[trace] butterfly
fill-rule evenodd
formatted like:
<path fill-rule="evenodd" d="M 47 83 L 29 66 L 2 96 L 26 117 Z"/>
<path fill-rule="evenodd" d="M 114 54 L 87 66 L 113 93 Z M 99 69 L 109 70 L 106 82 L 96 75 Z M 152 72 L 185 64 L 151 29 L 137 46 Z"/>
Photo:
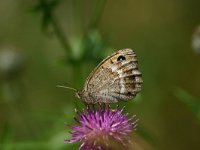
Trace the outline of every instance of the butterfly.
<path fill-rule="evenodd" d="M 143 82 L 141 73 L 138 69 L 138 62 L 136 54 L 132 49 L 127 48 L 118 51 L 114 53 L 106 58 L 101 62 L 99 64 L 90 74 L 87 79 L 82 90 L 77 90 L 73 88 L 76 92 L 75 96 L 84 101 L 84 102 L 88 104 L 103 103 L 113 103 L 121 101 L 128 101 L 134 98 L 141 90 L 141 86 Z M 71 88 L 69 87 L 64 87 L 67 88 Z M 60 86 L 63 87 L 65 86 Z"/>

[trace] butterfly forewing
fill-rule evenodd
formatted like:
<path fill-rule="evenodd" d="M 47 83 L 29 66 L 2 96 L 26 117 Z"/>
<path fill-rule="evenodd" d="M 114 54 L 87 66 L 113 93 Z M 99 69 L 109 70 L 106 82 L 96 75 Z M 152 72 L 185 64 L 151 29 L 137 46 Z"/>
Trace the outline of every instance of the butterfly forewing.
<path fill-rule="evenodd" d="M 87 79 L 85 83 L 84 87 L 82 91 L 82 97 L 86 103 L 112 103 L 120 101 L 127 101 L 135 97 L 138 92 L 140 92 L 141 88 L 142 81 L 141 74 L 138 70 L 138 64 L 135 52 L 132 51 L 134 50 L 128 49 L 123 49 L 109 56 L 100 63 L 91 73 Z"/>

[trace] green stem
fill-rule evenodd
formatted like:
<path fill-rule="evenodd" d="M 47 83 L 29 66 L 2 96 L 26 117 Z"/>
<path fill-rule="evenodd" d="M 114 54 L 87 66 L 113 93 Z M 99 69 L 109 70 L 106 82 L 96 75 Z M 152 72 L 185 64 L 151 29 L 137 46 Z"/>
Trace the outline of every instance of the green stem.
<path fill-rule="evenodd" d="M 90 28 L 93 29 L 95 29 L 97 26 L 100 20 L 103 13 L 102 13 L 104 9 L 106 4 L 106 0 L 99 0 L 96 5 L 96 6 L 95 10 L 94 15 L 91 20 L 90 24 Z"/>
<path fill-rule="evenodd" d="M 74 16 L 74 20 L 73 24 L 75 28 L 73 29 L 77 35 L 80 35 L 82 33 L 83 27 L 83 18 L 82 13 L 83 15 L 82 11 L 82 7 L 83 3 L 82 0 L 73 0 L 73 7 L 74 11 L 73 9 Z"/>
<path fill-rule="evenodd" d="M 53 14 L 52 16 L 52 21 L 51 19 L 52 26 L 57 37 L 63 47 L 67 52 L 68 50 L 70 54 L 71 52 L 71 46 L 69 45 L 69 41 L 67 37 L 66 37 L 64 33 L 61 29 L 61 28 L 55 16 Z"/>

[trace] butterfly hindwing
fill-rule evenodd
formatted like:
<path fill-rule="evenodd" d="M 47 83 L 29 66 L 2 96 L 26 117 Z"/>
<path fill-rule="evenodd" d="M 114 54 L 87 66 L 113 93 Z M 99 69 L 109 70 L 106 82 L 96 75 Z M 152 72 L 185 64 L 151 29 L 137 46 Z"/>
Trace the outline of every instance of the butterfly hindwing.
<path fill-rule="evenodd" d="M 83 89 L 83 99 L 88 103 L 97 103 L 95 102 L 111 103 L 121 101 L 127 101 L 135 97 L 138 92 L 140 92 L 142 83 L 141 74 L 138 70 L 138 64 L 137 60 L 136 55 L 131 49 L 123 49 L 113 54 L 102 61 L 91 73 L 86 81 L 85 85 Z"/>

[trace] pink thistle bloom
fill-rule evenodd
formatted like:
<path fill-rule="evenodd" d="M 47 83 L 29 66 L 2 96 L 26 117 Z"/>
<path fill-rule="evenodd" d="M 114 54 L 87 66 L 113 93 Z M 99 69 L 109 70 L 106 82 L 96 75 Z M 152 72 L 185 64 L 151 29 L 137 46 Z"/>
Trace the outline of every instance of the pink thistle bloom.
<path fill-rule="evenodd" d="M 101 107 L 100 106 L 98 110 L 92 110 L 88 108 L 88 109 L 82 112 L 77 112 L 79 119 L 75 118 L 75 120 L 79 123 L 76 125 L 70 126 L 71 130 L 70 133 L 72 134 L 72 138 L 64 141 L 67 143 L 81 142 L 79 149 L 88 150 L 111 150 L 115 149 L 128 148 L 128 144 L 130 141 L 129 137 L 130 133 L 134 130 L 137 124 L 137 120 L 133 121 L 133 119 L 136 117 L 134 116 L 129 119 L 127 116 L 129 114 L 123 114 L 124 108 L 124 106 L 120 111 L 118 107 L 118 106 L 114 110 L 109 107 L 106 109 Z"/>

